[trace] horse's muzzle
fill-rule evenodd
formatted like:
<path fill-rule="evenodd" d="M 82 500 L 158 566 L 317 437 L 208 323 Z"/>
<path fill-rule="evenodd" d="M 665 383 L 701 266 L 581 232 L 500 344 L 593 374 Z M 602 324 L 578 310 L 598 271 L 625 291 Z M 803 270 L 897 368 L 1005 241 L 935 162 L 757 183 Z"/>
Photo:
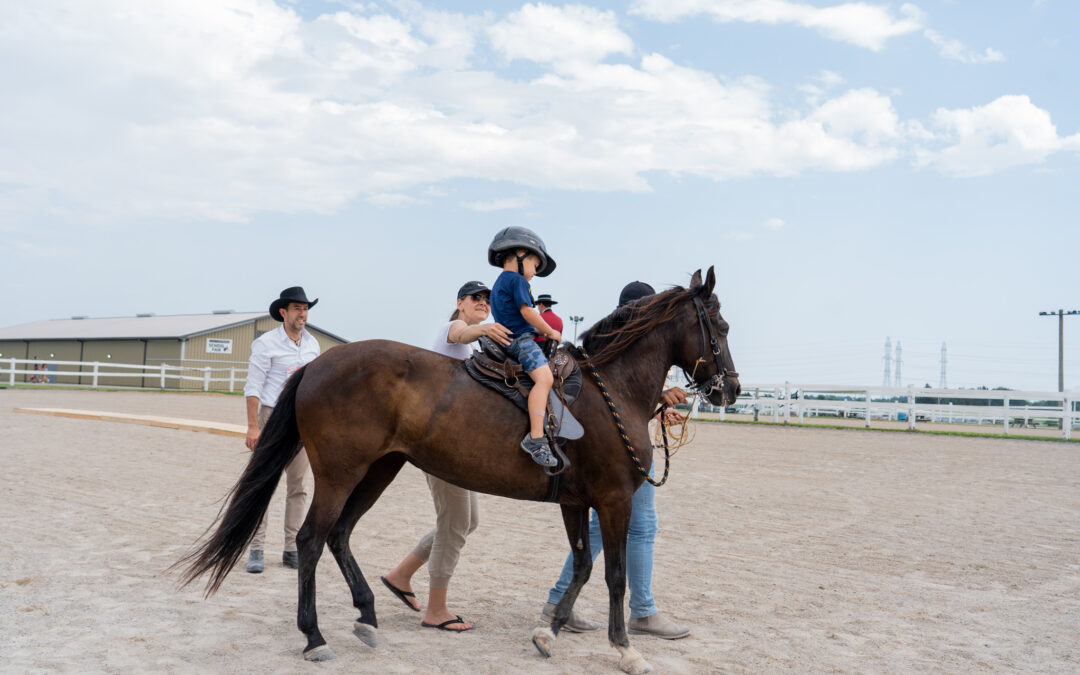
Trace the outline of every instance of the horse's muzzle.
<path fill-rule="evenodd" d="M 722 401 L 721 405 L 726 406 L 735 404 L 741 392 L 741 386 L 737 376 L 725 376 L 721 390 L 722 394 Z"/>

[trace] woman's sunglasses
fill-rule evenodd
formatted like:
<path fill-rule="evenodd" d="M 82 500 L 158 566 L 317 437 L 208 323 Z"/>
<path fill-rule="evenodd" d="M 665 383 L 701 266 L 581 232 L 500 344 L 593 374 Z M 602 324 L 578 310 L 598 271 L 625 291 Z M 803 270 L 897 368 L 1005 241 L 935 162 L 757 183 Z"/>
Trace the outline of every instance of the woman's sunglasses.
<path fill-rule="evenodd" d="M 477 293 L 466 296 L 477 302 L 482 302 L 489 303 L 489 296 L 486 294 Z"/>

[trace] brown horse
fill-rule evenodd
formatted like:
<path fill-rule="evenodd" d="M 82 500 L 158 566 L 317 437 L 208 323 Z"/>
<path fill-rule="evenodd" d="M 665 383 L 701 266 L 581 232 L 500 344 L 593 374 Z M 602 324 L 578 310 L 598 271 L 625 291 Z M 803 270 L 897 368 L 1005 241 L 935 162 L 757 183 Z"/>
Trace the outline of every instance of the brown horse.
<path fill-rule="evenodd" d="M 314 499 L 297 539 L 299 551 L 298 627 L 306 636 L 305 658 L 316 661 L 334 658 L 317 626 L 315 569 L 327 543 L 351 590 L 354 605 L 361 613 L 353 632 L 370 647 L 377 644 L 377 623 L 372 593 L 349 547 L 350 536 L 359 518 L 374 504 L 407 460 L 426 472 L 467 489 L 518 499 L 541 501 L 548 491 L 549 477 L 517 446 L 528 420 L 512 403 L 472 380 L 459 362 L 428 350 L 378 339 L 336 347 L 291 376 L 211 537 L 178 564 L 189 564 L 182 579 L 185 585 L 208 571 L 207 595 L 216 591 L 248 545 L 270 501 L 282 472 L 303 442 L 315 479 Z M 719 313 L 712 267 L 703 283 L 700 270 L 693 275 L 689 289 L 676 287 L 618 309 L 582 335 L 584 345 L 616 406 L 629 442 L 637 449 L 645 472 L 652 464 L 649 425 L 671 365 L 682 367 L 710 402 L 721 406 L 734 401 L 740 387 L 726 341 L 728 326 Z M 580 440 L 569 442 L 566 451 L 572 462 L 558 499 L 574 557 L 574 577 L 556 610 L 554 623 L 533 633 L 533 643 L 547 657 L 591 571 L 587 510 L 594 507 L 600 516 L 609 599 L 609 640 L 621 652 L 620 666 L 628 673 L 647 673 L 652 667 L 630 646 L 624 622 L 625 552 L 632 498 L 645 477 L 631 460 L 600 387 L 586 373 L 584 387 L 572 410 L 587 431 Z"/>

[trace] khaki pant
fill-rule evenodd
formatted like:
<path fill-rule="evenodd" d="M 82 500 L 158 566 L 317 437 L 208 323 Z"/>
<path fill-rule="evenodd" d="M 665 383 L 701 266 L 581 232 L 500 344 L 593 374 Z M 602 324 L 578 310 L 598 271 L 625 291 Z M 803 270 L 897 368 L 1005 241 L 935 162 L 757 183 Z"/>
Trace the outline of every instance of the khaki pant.
<path fill-rule="evenodd" d="M 435 477 L 426 475 L 436 511 L 436 527 L 425 535 L 413 550 L 414 556 L 428 563 L 431 588 L 446 589 L 458 561 L 467 536 L 475 530 L 479 523 L 479 512 L 476 494 Z"/>
<path fill-rule="evenodd" d="M 305 451 L 303 447 L 285 469 L 286 483 L 286 503 L 284 525 L 284 542 L 283 551 L 297 551 L 296 536 L 306 516 L 308 506 L 309 486 L 311 482 L 310 465 Z M 250 544 L 250 550 L 264 550 L 267 525 L 267 517 L 265 514 Z M 270 406 L 260 405 L 258 419 L 259 428 L 261 432 L 274 408 Z"/>

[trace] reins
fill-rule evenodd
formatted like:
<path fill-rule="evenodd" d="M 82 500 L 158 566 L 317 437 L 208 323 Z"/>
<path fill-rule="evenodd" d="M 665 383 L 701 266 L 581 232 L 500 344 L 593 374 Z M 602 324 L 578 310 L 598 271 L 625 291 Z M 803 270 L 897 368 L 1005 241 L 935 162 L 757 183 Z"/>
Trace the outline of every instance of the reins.
<path fill-rule="evenodd" d="M 687 375 L 688 387 L 695 395 L 707 397 L 712 391 L 723 386 L 724 377 L 738 377 L 738 373 L 732 368 L 725 367 L 723 350 L 711 323 L 703 301 L 695 295 L 693 300 L 701 334 L 703 354 L 694 363 L 693 372 Z M 592 376 L 608 406 L 628 454 L 637 469 L 649 483 L 657 487 L 664 485 L 669 477 L 671 452 L 669 445 L 667 426 L 663 414 L 667 406 L 663 403 L 653 415 L 659 415 L 660 434 L 664 451 L 665 466 L 663 478 L 659 481 L 655 481 L 643 466 L 627 433 L 615 404 L 590 356 L 584 347 L 570 346 L 571 352 L 576 352 Z M 716 366 L 716 373 L 705 382 L 697 382 L 695 378 L 698 366 L 707 362 L 705 357 L 711 353 Z M 685 425 L 677 440 L 680 447 L 688 442 Z"/>
<path fill-rule="evenodd" d="M 643 466 L 627 433 L 617 410 L 616 406 L 599 373 L 586 350 L 582 347 L 573 347 L 581 356 L 584 364 L 594 379 L 611 412 L 627 453 L 637 469 L 649 483 L 657 487 L 664 485 L 668 479 L 670 467 L 670 451 L 668 446 L 667 435 L 662 412 L 666 406 L 662 405 L 660 409 L 661 413 L 660 421 L 663 438 L 665 465 L 663 477 L 660 481 L 655 481 Z"/>

